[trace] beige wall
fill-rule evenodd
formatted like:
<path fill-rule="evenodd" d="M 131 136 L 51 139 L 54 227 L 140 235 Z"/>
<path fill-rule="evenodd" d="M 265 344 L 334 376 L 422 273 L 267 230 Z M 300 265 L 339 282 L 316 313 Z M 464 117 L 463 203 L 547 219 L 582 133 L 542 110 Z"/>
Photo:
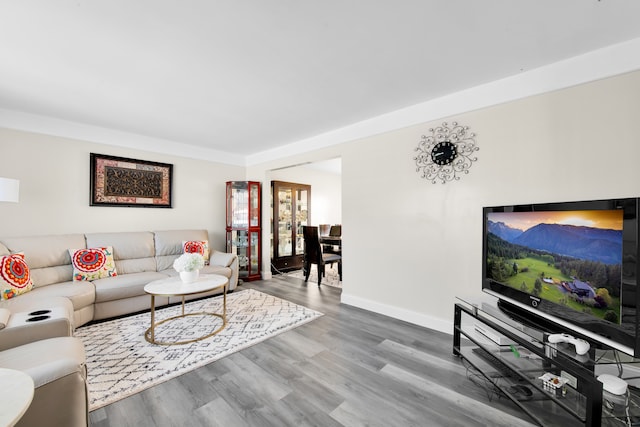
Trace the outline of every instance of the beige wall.
<path fill-rule="evenodd" d="M 21 203 L 0 205 L 0 235 L 46 234 L 79 231 L 108 231 L 204 227 L 210 230 L 223 248 L 224 212 L 224 181 L 235 179 L 249 179 L 263 181 L 263 224 L 269 224 L 270 183 L 274 169 L 319 160 L 342 157 L 342 209 L 344 270 L 343 302 L 451 333 L 454 296 L 481 294 L 481 208 L 487 205 L 640 196 L 640 147 L 636 125 L 640 116 L 640 72 L 636 72 L 471 112 L 246 168 L 229 166 L 28 133 L 0 130 L 0 176 L 21 179 Z M 89 151 L 170 163 L 175 166 L 175 209 L 108 208 L 88 206 Z M 461 181 L 432 185 L 415 172 L 414 151 L 423 133 L 444 121 L 457 121 L 477 133 L 479 159 Z M 263 272 L 269 272 L 269 227 L 263 227 Z"/>
<path fill-rule="evenodd" d="M 482 206 L 504 204 L 640 196 L 640 146 L 636 124 L 640 115 L 640 71 L 555 92 L 532 97 L 343 144 L 337 147 L 289 159 L 292 164 L 333 155 L 342 157 L 343 302 L 451 333 L 454 296 L 481 294 Z M 460 181 L 434 185 L 419 176 L 413 157 L 421 135 L 446 120 L 469 126 L 476 133 L 479 147 L 478 160 Z M 275 162 L 250 168 L 252 174 L 286 163 L 285 158 Z"/>
<path fill-rule="evenodd" d="M 0 202 L 0 236 L 14 236 L 71 233 L 76 232 L 100 232 L 200 228 L 209 230 L 212 247 L 222 251 L 225 247 L 225 182 L 229 180 L 244 180 L 245 168 L 142 151 L 14 130 L 0 129 L 0 176 L 20 179 L 20 200 L 18 204 Z M 173 164 L 173 209 L 147 208 L 105 207 L 89 207 L 89 156 L 90 152 Z"/>

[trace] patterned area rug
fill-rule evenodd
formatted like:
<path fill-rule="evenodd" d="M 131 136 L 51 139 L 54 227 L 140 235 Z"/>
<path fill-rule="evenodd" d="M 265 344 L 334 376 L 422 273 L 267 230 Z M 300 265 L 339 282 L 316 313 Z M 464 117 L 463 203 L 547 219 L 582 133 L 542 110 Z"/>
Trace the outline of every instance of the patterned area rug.
<path fill-rule="evenodd" d="M 319 312 L 251 289 L 227 294 L 227 326 L 219 334 L 201 341 L 182 345 L 165 346 L 149 344 L 144 338 L 144 333 L 150 325 L 150 312 L 78 328 L 74 334 L 84 342 L 87 358 L 89 398 L 90 410 L 94 410 L 163 382 L 310 321 L 323 315 Z M 178 341 L 205 335 L 221 325 L 222 320 L 217 317 L 203 315 L 186 317 L 160 325 L 156 331 L 156 339 Z M 222 297 L 218 296 L 185 304 L 185 313 L 203 311 L 222 312 Z M 180 305 L 155 311 L 157 320 L 180 314 Z"/>
<path fill-rule="evenodd" d="M 325 277 L 322 278 L 321 285 L 326 285 L 341 288 L 342 286 L 342 282 L 340 279 L 338 272 L 338 267 L 334 264 L 333 266 L 325 265 Z M 317 265 L 313 264 L 312 263 L 310 275 L 308 283 L 312 283 L 317 285 Z M 303 270 L 296 270 L 291 272 L 287 273 L 288 276 L 298 278 L 304 280 L 304 275 Z"/>

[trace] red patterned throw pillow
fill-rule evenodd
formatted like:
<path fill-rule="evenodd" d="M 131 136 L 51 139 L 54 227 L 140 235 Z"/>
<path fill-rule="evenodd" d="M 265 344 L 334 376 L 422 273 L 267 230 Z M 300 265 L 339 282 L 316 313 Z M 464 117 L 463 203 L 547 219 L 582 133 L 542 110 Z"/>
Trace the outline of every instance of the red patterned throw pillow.
<path fill-rule="evenodd" d="M 33 284 L 28 266 L 24 259 L 24 254 L 18 253 L 0 257 L 0 271 L 1 299 L 9 299 L 29 291 L 33 288 Z"/>
<path fill-rule="evenodd" d="M 209 257 L 210 253 L 209 248 L 208 241 L 183 241 L 183 253 L 198 253 L 202 255 L 205 261 L 205 264 L 209 264 Z"/>
<path fill-rule="evenodd" d="M 73 275 L 73 281 L 89 281 L 113 276 L 117 276 L 116 266 L 113 257 L 113 249 L 110 247 L 102 247 L 73 250 L 69 248 L 72 264 L 74 268 Z"/>

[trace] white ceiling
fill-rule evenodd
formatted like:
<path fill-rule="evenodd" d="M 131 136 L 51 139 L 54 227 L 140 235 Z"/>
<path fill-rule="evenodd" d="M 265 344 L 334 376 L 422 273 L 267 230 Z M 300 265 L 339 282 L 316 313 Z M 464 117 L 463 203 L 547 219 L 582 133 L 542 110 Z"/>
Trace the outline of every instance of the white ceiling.
<path fill-rule="evenodd" d="M 1 0 L 0 5 L 0 113 L 26 113 L 31 121 L 57 119 L 58 134 L 65 125 L 77 124 L 145 138 L 150 148 L 167 143 L 185 144 L 241 158 L 285 146 L 395 110 L 397 110 L 640 37 L 640 1 L 629 0 L 140 0 Z"/>

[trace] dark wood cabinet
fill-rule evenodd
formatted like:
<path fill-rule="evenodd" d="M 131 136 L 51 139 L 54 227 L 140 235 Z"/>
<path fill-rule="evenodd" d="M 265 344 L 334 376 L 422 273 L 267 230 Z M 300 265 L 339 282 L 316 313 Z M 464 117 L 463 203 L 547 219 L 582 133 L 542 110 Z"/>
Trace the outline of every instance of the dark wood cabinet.
<path fill-rule="evenodd" d="M 261 255 L 261 186 L 259 182 L 247 181 L 232 181 L 226 183 L 226 197 L 227 201 L 226 214 L 226 251 L 237 255 L 239 262 L 239 278 L 249 281 L 260 279 Z"/>
<path fill-rule="evenodd" d="M 272 269 L 274 273 L 281 271 L 288 271 L 302 268 L 304 242 L 302 226 L 310 225 L 311 185 L 278 181 L 271 181 L 272 197 L 272 242 L 271 247 Z"/>

